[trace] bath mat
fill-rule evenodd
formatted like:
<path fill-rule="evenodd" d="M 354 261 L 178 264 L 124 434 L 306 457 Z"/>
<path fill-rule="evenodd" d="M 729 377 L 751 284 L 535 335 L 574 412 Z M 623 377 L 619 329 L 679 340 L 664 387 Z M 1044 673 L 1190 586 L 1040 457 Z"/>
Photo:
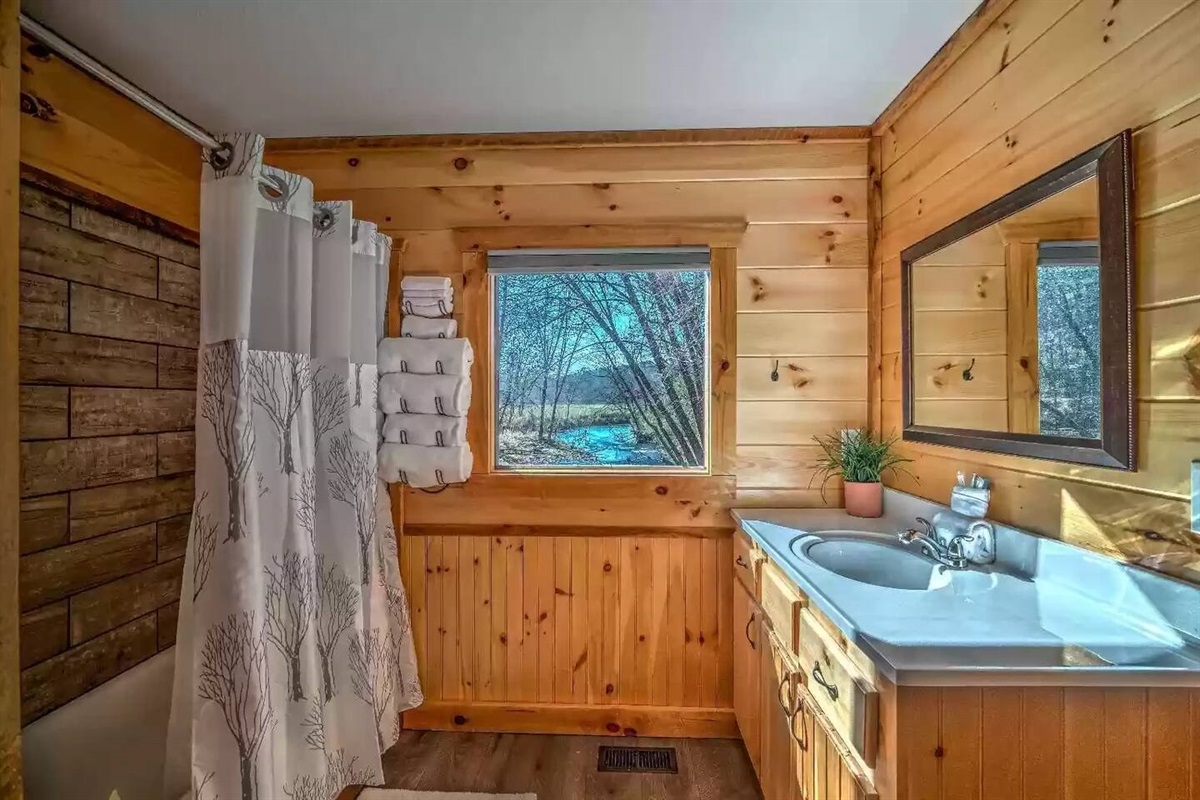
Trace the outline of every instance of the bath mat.
<path fill-rule="evenodd" d="M 368 788 L 358 796 L 358 800 L 537 800 L 536 794 L 531 793 L 504 794 L 498 793 L 476 793 L 442 792 Z"/>

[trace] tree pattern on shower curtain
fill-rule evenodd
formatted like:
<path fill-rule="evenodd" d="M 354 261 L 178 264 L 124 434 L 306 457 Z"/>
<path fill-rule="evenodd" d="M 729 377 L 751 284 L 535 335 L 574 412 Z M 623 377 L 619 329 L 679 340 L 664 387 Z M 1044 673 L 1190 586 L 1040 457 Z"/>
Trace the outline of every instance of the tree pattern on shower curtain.
<path fill-rule="evenodd" d="M 386 268 L 390 241 L 367 223 L 353 222 L 349 203 L 318 204 L 315 226 L 309 181 L 262 165 L 262 138 L 240 134 L 228 165 L 206 164 L 201 238 L 202 332 L 198 370 L 195 499 L 181 602 L 165 796 L 174 799 L 190 790 L 194 800 L 332 800 L 348 784 L 382 784 L 381 754 L 398 738 L 401 712 L 422 702 L 388 493 L 377 477 L 376 367 L 373 347 L 379 331 L 375 298 L 378 270 Z"/>

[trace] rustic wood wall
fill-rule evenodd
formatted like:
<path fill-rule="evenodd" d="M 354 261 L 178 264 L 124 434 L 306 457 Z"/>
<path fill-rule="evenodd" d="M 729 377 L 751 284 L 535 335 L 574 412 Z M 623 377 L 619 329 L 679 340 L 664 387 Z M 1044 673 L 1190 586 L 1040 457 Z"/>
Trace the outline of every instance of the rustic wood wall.
<path fill-rule="evenodd" d="M 26 184 L 21 191 L 20 246 L 20 396 L 21 474 L 20 574 L 22 718 L 28 723 L 172 644 L 193 493 L 195 374 L 199 294 L 198 248 Z"/>
<path fill-rule="evenodd" d="M 1128 473 L 906 443 L 902 451 L 914 458 L 913 475 L 891 481 L 899 488 L 944 501 L 958 469 L 974 470 L 994 479 L 993 514 L 998 519 L 1191 580 L 1200 582 L 1200 547 L 1188 530 L 1189 463 L 1200 451 L 1200 225 L 1200 104 L 1197 72 L 1200 61 L 1200 4 L 1193 0 L 1144 0 L 1115 4 L 1108 0 L 996 0 L 986 6 L 877 123 L 882 221 L 873 265 L 880 288 L 881 335 L 872 343 L 880 363 L 878 411 L 871 409 L 886 431 L 899 429 L 901 416 L 898 356 L 900 350 L 899 251 L 1127 127 L 1134 130 L 1137 374 L 1139 471 Z"/>
<path fill-rule="evenodd" d="M 17 336 L 19 312 L 18 290 L 19 142 L 19 0 L 0 0 L 0 800 L 19 800 L 22 794 L 22 744 L 21 739 L 18 642 L 19 622 L 19 601 L 17 585 L 19 549 L 19 481 Z"/>
<path fill-rule="evenodd" d="M 411 604 L 428 704 L 406 718 L 406 724 L 421 727 L 731 736 L 732 589 L 731 504 L 820 505 L 823 501 L 811 483 L 814 433 L 866 421 L 867 331 L 867 143 L 863 129 L 450 137 L 268 143 L 268 161 L 313 178 L 318 197 L 351 199 L 357 216 L 374 221 L 406 245 L 397 272 L 451 275 L 460 288 L 455 312 L 480 357 L 471 420 L 477 472 L 465 488 L 438 493 L 404 492 L 402 564 Z M 714 348 L 728 348 L 716 363 L 712 476 L 545 476 L 490 473 L 487 454 L 488 315 L 483 258 L 469 254 L 489 246 L 701 243 L 728 236 L 731 229 L 741 235 L 714 250 Z M 840 486 L 831 484 L 828 501 L 840 505 Z M 719 408 L 737 404 L 728 427 Z M 781 380 L 769 380 L 777 361 Z"/>
<path fill-rule="evenodd" d="M 20 408 L 19 549 L 20 668 L 21 720 L 27 723 L 171 645 L 191 500 L 192 428 L 198 312 L 198 262 L 194 231 L 198 229 L 200 149 L 185 136 L 24 37 L 12 54 L 20 59 L 20 172 L 31 182 L 20 191 L 19 246 L 19 337 Z"/>

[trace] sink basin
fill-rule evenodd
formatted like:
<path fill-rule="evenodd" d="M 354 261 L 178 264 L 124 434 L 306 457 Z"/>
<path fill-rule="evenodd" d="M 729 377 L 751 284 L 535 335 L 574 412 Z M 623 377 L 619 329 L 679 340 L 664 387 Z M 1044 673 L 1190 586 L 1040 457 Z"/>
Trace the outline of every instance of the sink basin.
<path fill-rule="evenodd" d="M 947 587 L 951 582 L 950 571 L 918 552 L 906 548 L 890 535 L 855 531 L 828 531 L 818 534 L 801 536 L 792 542 L 791 549 L 797 555 L 841 576 L 864 583 L 887 588 L 916 591 L 926 591 Z"/>

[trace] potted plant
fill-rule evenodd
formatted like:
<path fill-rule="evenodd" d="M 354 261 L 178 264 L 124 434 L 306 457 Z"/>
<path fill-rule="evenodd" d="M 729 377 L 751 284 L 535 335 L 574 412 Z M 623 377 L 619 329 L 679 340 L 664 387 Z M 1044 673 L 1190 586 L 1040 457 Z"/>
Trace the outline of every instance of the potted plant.
<path fill-rule="evenodd" d="M 885 471 L 910 473 L 901 465 L 913 462 L 894 453 L 891 448 L 897 440 L 896 435 L 883 439 L 866 428 L 840 430 L 830 435 L 813 437 L 822 450 L 813 479 L 822 476 L 821 493 L 824 501 L 827 483 L 836 476 L 842 476 L 844 483 L 845 508 L 848 514 L 859 517 L 878 517 L 882 515 L 882 477 Z"/>

